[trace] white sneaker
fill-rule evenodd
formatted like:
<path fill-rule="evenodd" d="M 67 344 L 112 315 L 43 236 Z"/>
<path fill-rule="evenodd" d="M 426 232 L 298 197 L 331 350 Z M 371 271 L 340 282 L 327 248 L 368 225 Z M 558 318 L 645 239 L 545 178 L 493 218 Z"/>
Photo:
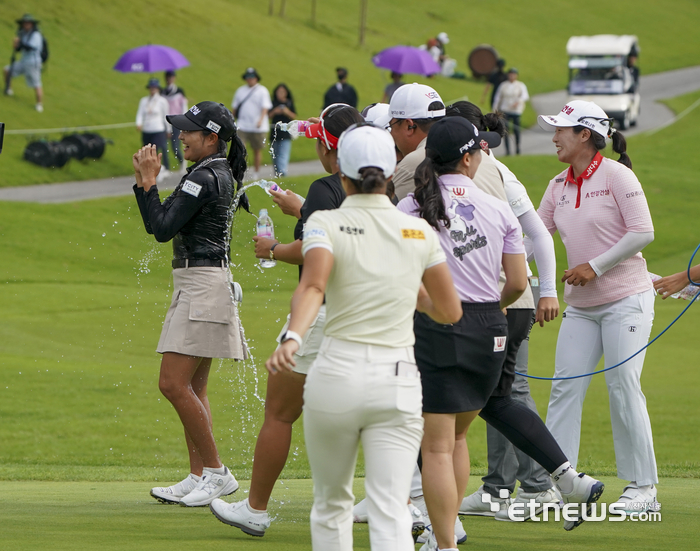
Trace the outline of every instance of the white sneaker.
<path fill-rule="evenodd" d="M 35 107 L 36 111 L 41 113 L 42 112 L 44 111 L 43 105 L 41 103 L 37 103 Z"/>
<path fill-rule="evenodd" d="M 368 518 L 367 503 L 365 498 L 359 502 L 353 507 L 353 523 L 368 523 Z"/>
<path fill-rule="evenodd" d="M 213 500 L 222 496 L 233 494 L 238 489 L 239 485 L 235 478 L 225 466 L 225 475 L 216 474 L 205 468 L 201 479 L 194 489 L 180 500 L 180 506 L 197 507 L 209 505 Z"/>
<path fill-rule="evenodd" d="M 424 512 L 423 516 L 425 524 L 425 530 L 418 536 L 413 539 L 417 543 L 428 543 L 432 534 L 432 531 L 429 522 L 429 518 Z M 461 544 L 466 542 L 468 537 L 458 516 L 455 522 L 454 532 L 455 536 L 455 544 Z"/>
<path fill-rule="evenodd" d="M 215 499 L 210 503 L 209 508 L 216 518 L 225 524 L 239 528 L 245 533 L 253 536 L 262 537 L 271 524 L 271 520 L 267 512 L 259 513 L 251 511 L 248 505 L 248 498 L 242 501 L 230 504 L 220 499 Z"/>
<path fill-rule="evenodd" d="M 623 508 L 618 506 L 618 510 L 623 510 L 627 513 L 636 513 L 660 510 L 660 505 L 657 500 L 657 490 L 654 484 L 641 490 L 635 482 L 632 482 L 625 487 L 622 494 L 615 504 L 622 504 Z"/>
<path fill-rule="evenodd" d="M 494 497 L 487 493 L 482 485 L 477 491 L 468 496 L 463 499 L 459 510 L 459 514 L 464 515 L 487 516 L 495 516 L 498 512 L 506 510 L 511 503 L 511 498 L 502 498 Z M 497 504 L 500 508 L 495 512 L 491 506 Z"/>
<path fill-rule="evenodd" d="M 14 96 L 14 92 L 13 89 L 10 88 L 9 87 L 5 93 L 5 95 L 10 96 Z"/>
<path fill-rule="evenodd" d="M 451 548 L 439 548 L 434 534 L 430 530 L 429 535 L 426 541 L 421 547 L 419 551 L 458 551 L 457 547 Z"/>
<path fill-rule="evenodd" d="M 187 478 L 176 484 L 168 487 L 155 487 L 150 490 L 150 495 L 162 503 L 171 504 L 179 503 L 183 497 L 190 493 L 196 486 L 199 482 L 201 478 L 195 475 L 190 473 Z"/>
<path fill-rule="evenodd" d="M 588 505 L 587 511 L 590 516 L 591 510 L 590 505 L 598 501 L 604 490 L 604 484 L 601 482 L 583 473 L 578 473 L 573 480 L 573 488 L 571 492 L 567 493 L 563 492 L 559 486 L 557 485 L 562 497 L 564 503 L 580 503 Z M 572 530 L 584 522 L 585 518 L 581 515 L 576 520 L 572 521 L 564 520 L 564 529 L 568 531 Z"/>
<path fill-rule="evenodd" d="M 545 491 L 537 493 L 522 492 L 522 488 L 519 488 L 515 497 L 510 506 L 501 509 L 495 515 L 495 519 L 499 521 L 524 521 L 528 520 L 532 517 L 533 511 L 528 504 L 531 502 L 537 503 L 533 513 L 537 515 L 542 511 L 545 503 L 560 504 L 561 497 L 556 489 L 553 487 Z M 527 504 L 524 506 L 520 506 L 516 509 L 511 509 L 514 504 Z M 513 511 L 513 518 L 510 517 L 509 510 Z"/>

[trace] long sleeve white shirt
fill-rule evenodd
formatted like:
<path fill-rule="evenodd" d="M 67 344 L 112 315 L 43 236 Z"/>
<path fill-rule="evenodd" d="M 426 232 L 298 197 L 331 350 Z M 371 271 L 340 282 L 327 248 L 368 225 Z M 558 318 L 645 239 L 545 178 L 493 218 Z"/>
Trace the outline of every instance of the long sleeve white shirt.
<path fill-rule="evenodd" d="M 157 95 L 143 97 L 140 101 L 136 117 L 136 125 L 141 127 L 142 131 L 146 133 L 170 132 L 171 129 L 165 118 L 169 113 L 169 103 L 162 95 L 156 94 Z"/>

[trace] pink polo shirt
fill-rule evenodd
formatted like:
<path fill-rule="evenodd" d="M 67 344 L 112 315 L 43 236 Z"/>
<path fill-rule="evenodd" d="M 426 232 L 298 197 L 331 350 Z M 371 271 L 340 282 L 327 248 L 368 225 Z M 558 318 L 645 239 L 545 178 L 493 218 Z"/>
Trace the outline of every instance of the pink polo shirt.
<path fill-rule="evenodd" d="M 440 177 L 439 182 L 446 211 L 451 223 L 449 229 L 442 227 L 438 233 L 438 238 L 447 258 L 447 262 L 459 297 L 462 302 L 500 302 L 499 278 L 503 254 L 525 254 L 521 227 L 508 203 L 489 195 L 477 188 L 471 179 L 461 174 L 448 174 Z M 418 206 L 412 193 L 398 203 L 398 209 L 408 214 L 418 217 Z"/>
<path fill-rule="evenodd" d="M 558 231 L 566 248 L 569 269 L 590 261 L 611 248 L 628 232 L 653 232 L 653 226 L 647 202 L 640 183 L 632 171 L 620 163 L 597 154 L 583 175 L 575 180 L 570 167 L 551 180 L 537 212 L 551 233 Z M 641 253 L 637 253 L 583 286 L 565 285 L 564 302 L 576 307 L 593 307 L 611 302 L 652 289 L 652 283 L 647 271 L 646 262 Z"/>

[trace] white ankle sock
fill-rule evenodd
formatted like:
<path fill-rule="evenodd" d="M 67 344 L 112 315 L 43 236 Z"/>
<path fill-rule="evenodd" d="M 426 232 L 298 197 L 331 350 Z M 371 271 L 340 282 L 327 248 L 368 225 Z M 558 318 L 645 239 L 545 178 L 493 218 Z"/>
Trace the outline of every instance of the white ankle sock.
<path fill-rule="evenodd" d="M 265 510 L 258 510 L 251 507 L 249 501 L 246 501 L 246 505 L 249 511 L 253 513 L 262 514 L 266 512 Z"/>
<path fill-rule="evenodd" d="M 551 475 L 552 479 L 559 488 L 562 493 L 567 494 L 573 490 L 573 483 L 575 478 L 578 474 L 576 470 L 571 466 L 570 462 L 567 461 L 555 470 Z"/>
<path fill-rule="evenodd" d="M 223 466 L 219 468 L 216 468 L 204 467 L 203 471 L 208 471 L 214 474 L 223 475 L 227 474 L 226 473 L 226 468 L 227 467 Z"/>
<path fill-rule="evenodd" d="M 191 476 L 194 478 L 196 482 L 199 482 L 201 480 L 201 476 L 197 475 L 193 473 L 190 473 L 190 477 Z"/>

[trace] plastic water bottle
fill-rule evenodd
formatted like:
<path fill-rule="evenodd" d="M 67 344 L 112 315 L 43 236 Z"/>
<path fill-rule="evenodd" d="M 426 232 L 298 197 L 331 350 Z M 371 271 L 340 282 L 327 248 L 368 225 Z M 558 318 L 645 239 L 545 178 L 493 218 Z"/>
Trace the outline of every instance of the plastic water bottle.
<path fill-rule="evenodd" d="M 272 197 L 271 190 L 277 192 L 285 192 L 279 185 L 274 182 L 269 181 L 265 180 L 260 180 L 258 184 L 270 197 Z M 302 204 L 305 202 L 305 198 L 298 194 L 294 193 L 300 200 Z"/>
<path fill-rule="evenodd" d="M 274 239 L 274 228 L 273 223 L 268 213 L 267 209 L 263 209 L 260 210 L 256 224 L 256 230 L 257 236 Z M 262 268 L 270 268 L 276 266 L 276 262 L 275 260 L 260 258 L 260 264 Z"/>
<path fill-rule="evenodd" d="M 679 299 L 683 299 L 689 301 L 693 301 L 697 294 L 700 289 L 700 287 L 696 286 L 692 284 L 690 284 L 678 292 L 670 295 L 670 298 Z M 654 282 L 661 278 L 662 276 L 649 272 L 649 274 L 653 282 Z"/>
<path fill-rule="evenodd" d="M 297 139 L 300 136 L 305 135 L 305 131 L 310 125 L 309 121 L 298 120 L 294 120 L 287 123 L 283 123 L 281 122 L 277 123 L 277 126 L 280 131 L 286 131 L 291 135 L 293 139 Z"/>

